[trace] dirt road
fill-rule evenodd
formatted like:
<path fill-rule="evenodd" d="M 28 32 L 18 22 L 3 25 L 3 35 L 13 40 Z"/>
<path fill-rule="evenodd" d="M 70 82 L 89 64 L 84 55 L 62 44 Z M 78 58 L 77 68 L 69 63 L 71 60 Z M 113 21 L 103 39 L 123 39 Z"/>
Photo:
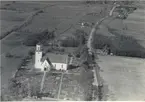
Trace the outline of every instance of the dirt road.
<path fill-rule="evenodd" d="M 108 15 L 96 22 L 90 33 L 90 34 L 87 44 L 88 50 L 90 55 L 91 53 L 92 55 L 93 51 L 92 48 L 93 50 L 92 45 L 93 38 L 95 35 L 96 30 L 99 29 L 100 24 L 106 19 L 112 16 L 113 12 L 115 9 L 115 8 L 119 6 L 120 5 L 114 5 L 112 9 L 110 10 L 109 15 Z"/>
<path fill-rule="evenodd" d="M 92 42 L 95 35 L 96 30 L 99 29 L 100 24 L 106 19 L 112 16 L 113 12 L 117 6 L 120 6 L 118 5 L 114 5 L 116 6 L 112 6 L 114 7 L 110 10 L 109 15 L 108 15 L 101 19 L 97 22 L 95 24 L 90 33 L 90 35 L 87 43 L 88 51 L 89 55 L 92 55 L 94 53 L 92 45 Z M 96 62 L 94 69 L 94 73 L 96 74 L 93 74 L 97 76 L 95 76 L 96 78 L 95 77 L 96 82 L 95 80 L 96 83 L 93 84 L 96 84 L 96 86 L 102 86 L 101 77 L 100 79 L 99 69 L 98 69 L 99 67 Z"/>
<path fill-rule="evenodd" d="M 97 22 L 95 24 L 90 33 L 90 36 L 89 36 L 87 44 L 88 50 L 89 55 L 92 56 L 94 52 L 93 50 L 92 43 L 93 39 L 95 35 L 96 30 L 100 28 L 99 27 L 104 20 L 112 16 L 113 12 L 117 6 L 120 6 L 118 5 L 114 5 L 116 6 L 112 6 L 114 7 L 110 10 L 109 15 L 108 15 L 101 19 Z M 99 91 L 98 92 L 99 96 L 98 94 L 98 99 L 96 100 L 101 101 L 102 99 L 102 93 L 101 95 L 102 91 L 102 88 L 101 88 L 103 85 L 100 74 L 99 69 L 99 67 L 97 63 L 95 63 L 94 68 L 93 66 L 94 71 L 93 69 L 94 75 L 94 80 L 95 80 L 93 84 L 94 85 L 98 86 Z M 93 61 L 95 62 L 97 61 Z"/>

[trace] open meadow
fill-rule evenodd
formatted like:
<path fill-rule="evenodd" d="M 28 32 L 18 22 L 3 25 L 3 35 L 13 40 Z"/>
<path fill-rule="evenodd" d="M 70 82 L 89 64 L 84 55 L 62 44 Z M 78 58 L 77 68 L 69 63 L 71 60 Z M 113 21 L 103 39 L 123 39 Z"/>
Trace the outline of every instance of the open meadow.
<path fill-rule="evenodd" d="M 104 87 L 103 90 L 103 100 L 114 101 L 124 101 L 131 100 L 129 101 L 145 100 L 144 93 L 145 95 L 145 80 L 144 82 L 145 76 L 144 74 L 145 70 L 145 59 L 135 58 L 127 57 L 109 56 L 99 56 L 99 60 L 97 60 L 98 65 L 99 63 L 100 69 L 100 75 L 101 75 Z"/>

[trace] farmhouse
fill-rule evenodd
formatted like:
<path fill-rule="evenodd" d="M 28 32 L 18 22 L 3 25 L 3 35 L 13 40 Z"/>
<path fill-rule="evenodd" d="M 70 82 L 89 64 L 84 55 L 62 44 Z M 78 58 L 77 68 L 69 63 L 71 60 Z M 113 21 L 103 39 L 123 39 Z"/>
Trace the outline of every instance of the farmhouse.
<path fill-rule="evenodd" d="M 40 69 L 42 71 L 48 71 L 52 68 L 56 69 L 57 70 L 67 70 L 68 62 L 68 55 L 64 55 L 58 54 L 48 53 L 44 56 L 42 58 L 42 54 L 41 45 L 37 44 L 36 46 L 35 57 L 35 65 L 34 65 L 36 69 Z"/>

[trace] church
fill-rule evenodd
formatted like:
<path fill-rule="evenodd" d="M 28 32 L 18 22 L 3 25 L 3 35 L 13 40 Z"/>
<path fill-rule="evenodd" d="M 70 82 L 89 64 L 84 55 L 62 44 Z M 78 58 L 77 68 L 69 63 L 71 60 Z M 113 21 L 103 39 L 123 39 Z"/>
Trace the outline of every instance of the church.
<path fill-rule="evenodd" d="M 68 65 L 69 61 L 68 63 L 68 57 L 70 56 L 66 55 L 56 54 L 52 53 L 48 53 L 44 56 L 42 56 L 42 52 L 41 45 L 39 44 L 36 45 L 35 56 L 35 63 L 34 65 L 35 69 L 38 69 L 42 71 L 48 71 L 52 68 L 58 70 L 67 70 Z"/>

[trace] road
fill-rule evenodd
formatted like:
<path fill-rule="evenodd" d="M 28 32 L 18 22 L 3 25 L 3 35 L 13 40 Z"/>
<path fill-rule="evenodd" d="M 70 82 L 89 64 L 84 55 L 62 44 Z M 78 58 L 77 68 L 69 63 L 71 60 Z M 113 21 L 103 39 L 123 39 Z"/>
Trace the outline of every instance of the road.
<path fill-rule="evenodd" d="M 90 36 L 89 36 L 87 44 L 88 50 L 89 55 L 92 56 L 94 53 L 93 46 L 92 48 L 92 43 L 94 39 L 93 39 L 95 35 L 95 33 L 97 30 L 98 28 L 99 30 L 99 27 L 104 20 L 112 16 L 113 12 L 115 9 L 115 8 L 119 6 L 120 5 L 114 5 L 112 9 L 110 10 L 109 15 L 108 15 L 101 19 L 97 22 L 95 24 L 90 33 Z M 100 75 L 98 63 L 97 65 L 96 61 L 94 61 L 95 63 L 93 67 L 94 77 L 94 81 L 93 85 L 99 86 L 98 87 L 98 91 L 99 89 L 98 94 L 98 99 L 96 100 L 101 101 L 103 96 L 102 95 L 102 88 L 101 88 L 103 85 L 103 83 Z"/>
<path fill-rule="evenodd" d="M 119 6 L 120 5 L 114 5 L 112 9 L 110 10 L 109 15 L 108 15 L 101 19 L 97 22 L 95 24 L 90 33 L 90 36 L 89 36 L 87 44 L 88 50 L 89 55 L 92 55 L 94 53 L 92 45 L 92 42 L 95 35 L 96 30 L 100 28 L 99 27 L 104 20 L 112 16 L 113 12 L 115 9 L 115 8 Z M 97 81 L 96 80 L 94 84 L 96 84 L 96 86 L 102 86 L 101 78 L 99 72 L 99 67 L 96 62 L 94 69 L 94 72 L 96 76 L 95 77 L 95 78 Z"/>
<path fill-rule="evenodd" d="M 110 10 L 109 15 L 108 15 L 96 22 L 90 33 L 90 35 L 88 39 L 87 45 L 89 54 L 92 55 L 93 51 L 92 44 L 93 38 L 95 35 L 96 30 L 99 29 L 100 24 L 106 19 L 112 16 L 113 12 L 114 11 L 116 7 L 121 6 L 119 5 L 114 5 L 112 9 Z"/>

